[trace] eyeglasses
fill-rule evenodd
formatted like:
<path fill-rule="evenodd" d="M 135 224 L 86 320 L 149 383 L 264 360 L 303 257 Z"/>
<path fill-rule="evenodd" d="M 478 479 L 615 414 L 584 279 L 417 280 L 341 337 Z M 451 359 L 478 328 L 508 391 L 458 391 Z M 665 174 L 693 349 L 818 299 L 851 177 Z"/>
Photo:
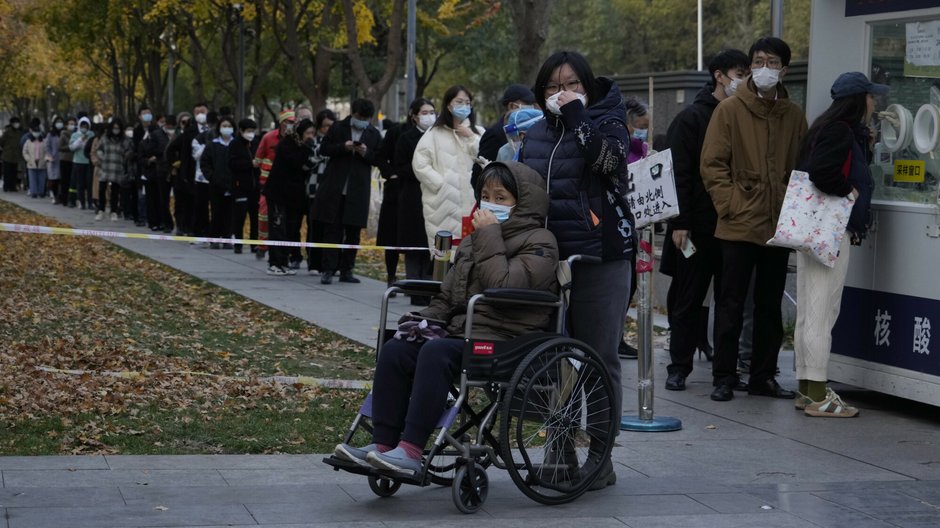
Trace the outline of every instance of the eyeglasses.
<path fill-rule="evenodd" d="M 545 93 L 549 95 L 553 95 L 557 93 L 562 89 L 566 91 L 573 91 L 577 90 L 580 85 L 581 87 L 581 80 L 573 80 L 559 85 L 554 83 L 548 84 L 544 86 Z"/>
<path fill-rule="evenodd" d="M 782 66 L 782 62 L 778 59 L 773 59 L 765 60 L 761 58 L 755 58 L 752 62 L 752 68 L 761 68 L 766 66 L 775 69 L 780 69 Z"/>
<path fill-rule="evenodd" d="M 461 106 L 464 105 L 472 107 L 472 101 L 470 100 L 465 99 L 457 100 L 459 99 L 454 99 L 451 103 L 457 106 Z"/>

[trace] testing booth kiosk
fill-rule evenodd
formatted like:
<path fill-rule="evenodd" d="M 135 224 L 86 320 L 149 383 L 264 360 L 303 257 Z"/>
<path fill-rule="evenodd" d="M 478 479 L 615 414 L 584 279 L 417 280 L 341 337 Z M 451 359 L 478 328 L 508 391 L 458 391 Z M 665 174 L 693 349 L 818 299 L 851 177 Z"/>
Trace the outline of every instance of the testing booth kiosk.
<path fill-rule="evenodd" d="M 875 82 L 890 85 L 890 93 L 879 100 L 874 127 L 877 131 L 874 160 L 871 166 L 875 186 L 871 232 L 860 247 L 853 247 L 838 321 L 834 329 L 829 378 L 835 381 L 940 406 L 940 197 L 938 191 L 940 168 L 940 0 L 829 0 L 812 2 L 812 11 L 806 111 L 810 123 L 830 105 L 829 87 L 841 72 L 862 71 Z"/>

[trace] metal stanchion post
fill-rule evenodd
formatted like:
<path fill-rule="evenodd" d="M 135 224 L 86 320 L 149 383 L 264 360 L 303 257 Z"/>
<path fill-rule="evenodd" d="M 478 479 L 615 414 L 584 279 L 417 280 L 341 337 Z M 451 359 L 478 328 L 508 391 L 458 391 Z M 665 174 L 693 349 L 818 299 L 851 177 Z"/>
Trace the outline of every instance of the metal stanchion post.
<path fill-rule="evenodd" d="M 453 237 L 451 232 L 447 231 L 438 231 L 435 236 L 434 245 L 434 249 L 432 252 L 433 263 L 432 278 L 436 281 L 443 281 L 445 275 L 448 269 L 450 261 L 450 252 L 452 245 L 452 241 Z"/>
<path fill-rule="evenodd" d="M 652 224 L 640 230 L 640 246 L 637 261 L 637 272 L 638 287 L 637 291 L 638 359 L 637 389 L 638 393 L 638 417 L 622 416 L 620 430 L 639 432 L 662 432 L 679 430 L 683 427 L 681 421 L 671 417 L 654 417 L 653 404 L 654 391 L 652 327 L 652 284 L 653 262 L 652 237 L 653 232 Z"/>

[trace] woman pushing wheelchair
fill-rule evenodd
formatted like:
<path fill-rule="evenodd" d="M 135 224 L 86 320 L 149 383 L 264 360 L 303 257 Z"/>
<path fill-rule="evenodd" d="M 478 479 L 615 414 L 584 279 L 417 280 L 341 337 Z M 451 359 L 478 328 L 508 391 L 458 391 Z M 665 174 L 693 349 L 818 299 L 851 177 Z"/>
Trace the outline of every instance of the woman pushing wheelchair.
<path fill-rule="evenodd" d="M 372 443 L 361 448 L 339 443 L 334 450 L 335 457 L 361 466 L 409 474 L 421 472 L 423 450 L 447 404 L 447 397 L 460 371 L 464 344 L 463 336 L 468 302 L 472 296 L 492 288 L 518 288 L 557 292 L 556 268 L 558 261 L 558 248 L 554 235 L 544 227 L 549 205 L 544 179 L 534 170 L 520 163 L 508 161 L 491 163 L 484 169 L 477 183 L 479 206 L 472 219 L 473 233 L 462 240 L 456 252 L 454 265 L 445 277 L 439 293 L 427 308 L 402 318 L 402 331 L 383 345 L 377 362 L 372 391 Z M 481 304 L 475 308 L 472 331 L 473 338 L 504 340 L 546 330 L 552 322 L 552 309 L 548 307 L 516 306 Z M 423 334 L 417 339 L 407 339 L 404 329 Z M 414 321 L 427 321 L 438 334 L 428 332 L 425 324 L 416 325 Z"/>

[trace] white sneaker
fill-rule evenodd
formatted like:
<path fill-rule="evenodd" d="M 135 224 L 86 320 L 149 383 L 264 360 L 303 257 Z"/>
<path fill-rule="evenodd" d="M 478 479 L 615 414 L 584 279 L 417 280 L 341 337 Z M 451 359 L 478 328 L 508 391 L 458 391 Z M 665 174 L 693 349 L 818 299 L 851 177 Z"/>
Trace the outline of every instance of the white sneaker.
<path fill-rule="evenodd" d="M 282 268 L 283 271 L 288 275 L 295 275 L 297 274 L 297 270 L 293 269 L 288 267 L 289 268 Z"/>
<path fill-rule="evenodd" d="M 103 218 L 103 213 L 102 211 L 98 211 L 95 216 L 95 220 L 97 221 L 101 221 Z"/>
<path fill-rule="evenodd" d="M 266 274 L 270 275 L 279 276 L 284 276 L 288 274 L 282 267 L 272 265 L 267 268 Z"/>
<path fill-rule="evenodd" d="M 859 411 L 857 408 L 845 404 L 836 393 L 827 387 L 826 398 L 819 402 L 814 402 L 810 403 L 805 406 L 804 413 L 809 416 L 818 417 L 850 418 L 858 415 Z"/>
<path fill-rule="evenodd" d="M 110 219 L 113 223 L 114 222 L 118 221 L 118 216 L 116 213 L 112 212 L 110 215 Z"/>

